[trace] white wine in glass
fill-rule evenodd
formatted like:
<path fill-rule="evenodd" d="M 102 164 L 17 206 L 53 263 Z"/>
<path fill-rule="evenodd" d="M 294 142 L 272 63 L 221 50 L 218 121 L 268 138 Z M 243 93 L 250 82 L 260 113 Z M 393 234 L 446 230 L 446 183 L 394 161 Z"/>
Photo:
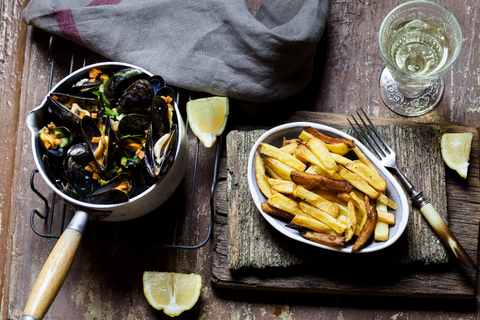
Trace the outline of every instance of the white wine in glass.
<path fill-rule="evenodd" d="M 444 89 L 444 83 L 441 77 L 455 62 L 461 50 L 462 36 L 460 27 L 454 16 L 446 9 L 432 2 L 420 0 L 405 3 L 392 10 L 383 21 L 379 31 L 379 44 L 382 57 L 386 65 L 380 77 L 380 87 L 382 99 L 387 106 L 395 112 L 407 116 L 417 116 L 429 112 L 438 104 L 442 97 Z"/>

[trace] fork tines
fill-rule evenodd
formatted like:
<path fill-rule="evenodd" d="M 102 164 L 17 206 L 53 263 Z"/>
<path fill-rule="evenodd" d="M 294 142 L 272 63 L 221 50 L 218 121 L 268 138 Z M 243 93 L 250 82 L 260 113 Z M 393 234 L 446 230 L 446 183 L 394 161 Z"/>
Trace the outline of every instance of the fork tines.
<path fill-rule="evenodd" d="M 359 109 L 363 112 L 363 116 L 357 111 L 357 115 L 361 122 L 361 125 L 352 113 L 351 116 L 355 123 L 355 126 L 347 117 L 347 120 L 355 132 L 359 140 L 366 146 L 370 146 L 370 149 L 374 151 L 376 155 L 380 160 L 385 157 L 393 151 L 389 146 L 384 140 L 374 125 L 366 114 L 362 107 Z M 367 120 L 368 124 L 365 122 L 364 118 Z"/>

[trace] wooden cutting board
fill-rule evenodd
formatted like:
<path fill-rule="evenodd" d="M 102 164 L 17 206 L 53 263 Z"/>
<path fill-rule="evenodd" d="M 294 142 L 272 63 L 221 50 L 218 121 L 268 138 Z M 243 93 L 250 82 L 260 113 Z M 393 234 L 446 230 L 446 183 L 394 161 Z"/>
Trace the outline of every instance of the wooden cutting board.
<path fill-rule="evenodd" d="M 223 287 L 361 294 L 386 294 L 400 296 L 426 296 L 464 298 L 473 298 L 476 286 L 477 273 L 449 262 L 442 245 L 416 208 L 412 206 L 407 232 L 391 247 L 382 252 L 357 255 L 341 254 L 298 243 L 280 234 L 265 222 L 248 196 L 248 187 L 241 177 L 249 150 L 259 132 L 244 132 L 231 132 L 229 155 L 235 154 L 228 166 L 235 174 L 227 175 L 225 166 L 220 172 L 226 179 L 217 189 L 217 216 L 215 221 L 214 238 L 215 243 L 212 265 L 212 280 L 214 284 Z M 451 229 L 475 261 L 477 260 L 480 207 L 478 140 L 478 126 L 465 124 L 419 124 L 381 119 L 377 119 L 373 122 L 383 130 L 386 137 L 395 143 L 395 150 L 416 150 L 399 164 L 406 168 L 405 173 L 419 189 L 423 190 L 426 196 L 449 222 Z M 443 132 L 470 132 L 474 134 L 468 179 L 465 181 L 449 169 L 445 172 L 445 167 L 440 155 L 439 140 Z M 328 125 L 347 131 L 348 125 L 345 116 L 341 115 L 306 112 L 297 112 L 286 121 L 310 121 Z M 226 201 L 227 188 L 235 193 L 236 203 L 228 209 Z"/>

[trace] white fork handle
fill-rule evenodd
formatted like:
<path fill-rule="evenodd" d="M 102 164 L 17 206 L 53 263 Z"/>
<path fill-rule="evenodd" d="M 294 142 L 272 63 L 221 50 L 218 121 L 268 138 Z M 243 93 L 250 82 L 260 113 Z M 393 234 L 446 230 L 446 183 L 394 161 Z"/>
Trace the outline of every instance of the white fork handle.
<path fill-rule="evenodd" d="M 467 267 L 475 270 L 477 267 L 471 258 L 462 246 L 455 237 L 443 220 L 431 204 L 427 202 L 420 210 L 423 215 L 432 227 L 442 241 L 446 247 L 458 260 L 460 264 Z"/>

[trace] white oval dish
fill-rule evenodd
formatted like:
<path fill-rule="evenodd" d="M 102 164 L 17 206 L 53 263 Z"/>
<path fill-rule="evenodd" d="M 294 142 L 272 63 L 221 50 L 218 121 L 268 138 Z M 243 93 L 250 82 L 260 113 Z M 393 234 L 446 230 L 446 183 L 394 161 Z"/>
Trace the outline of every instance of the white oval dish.
<path fill-rule="evenodd" d="M 363 253 L 377 251 L 385 248 L 391 245 L 401 236 L 405 229 L 408 221 L 409 211 L 409 205 L 405 194 L 402 188 L 392 175 L 363 144 L 351 136 L 331 127 L 319 124 L 307 122 L 295 122 L 278 126 L 267 131 L 257 140 L 250 152 L 248 163 L 248 181 L 251 194 L 256 206 L 264 218 L 277 230 L 288 237 L 301 242 L 314 246 L 338 252 L 350 253 L 353 245 L 355 241 L 351 241 L 345 246 L 340 246 L 336 247 L 320 244 L 303 238 L 296 230 L 285 227 L 287 223 L 280 220 L 276 219 L 262 211 L 261 207 L 261 203 L 267 201 L 267 199 L 258 188 L 255 176 L 254 162 L 255 152 L 258 148 L 260 143 L 264 142 L 279 147 L 282 145 L 283 138 L 290 139 L 298 138 L 299 135 L 304 128 L 310 126 L 329 136 L 350 139 L 354 140 L 356 144 L 377 168 L 381 176 L 386 180 L 387 184 L 386 195 L 397 204 L 398 209 L 394 211 L 390 208 L 387 210 L 395 215 L 395 224 L 389 228 L 389 240 L 382 242 L 373 240 L 365 247 L 359 251 Z"/>

